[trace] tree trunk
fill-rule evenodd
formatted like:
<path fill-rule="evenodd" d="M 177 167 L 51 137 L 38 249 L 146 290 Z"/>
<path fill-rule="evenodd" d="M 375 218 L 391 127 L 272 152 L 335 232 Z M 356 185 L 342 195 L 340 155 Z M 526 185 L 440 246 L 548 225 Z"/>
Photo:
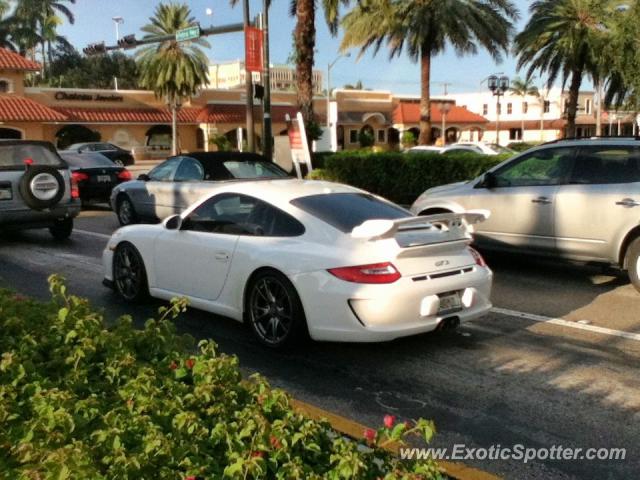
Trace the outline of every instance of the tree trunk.
<path fill-rule="evenodd" d="M 315 4 L 314 0 L 297 0 L 296 5 L 296 13 L 297 21 L 294 33 L 295 42 L 296 66 L 297 102 L 306 124 L 314 119 L 313 108 L 313 77 L 312 72 L 314 60 L 315 34 Z"/>
<path fill-rule="evenodd" d="M 524 141 L 525 121 L 525 116 L 523 107 L 525 102 L 526 96 L 524 95 L 523 94 L 521 108 L 523 112 L 522 115 L 521 130 L 521 134 L 520 139 L 523 143 Z"/>
<path fill-rule="evenodd" d="M 43 39 L 41 42 L 42 56 L 43 76 L 46 79 L 48 75 L 48 71 L 46 53 L 46 49 L 45 42 Z"/>
<path fill-rule="evenodd" d="M 420 111 L 420 133 L 418 141 L 418 145 L 427 145 L 431 143 L 431 120 L 430 97 L 430 80 L 431 56 L 428 47 L 423 46 L 421 50 L 420 68 L 421 70 L 421 88 Z M 444 132 L 442 132 L 442 137 L 444 140 Z"/>
<path fill-rule="evenodd" d="M 566 137 L 571 138 L 576 136 L 576 119 L 579 93 L 582 80 L 582 69 L 572 71 L 572 76 L 569 93 L 569 97 L 567 105 L 567 118 Z"/>

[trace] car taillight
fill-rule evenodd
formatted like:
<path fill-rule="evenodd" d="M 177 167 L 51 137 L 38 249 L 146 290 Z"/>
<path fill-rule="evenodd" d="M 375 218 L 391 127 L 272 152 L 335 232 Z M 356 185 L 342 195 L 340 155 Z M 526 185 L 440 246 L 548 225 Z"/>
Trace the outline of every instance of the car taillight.
<path fill-rule="evenodd" d="M 396 269 L 394 265 L 388 262 L 382 263 L 327 269 L 329 273 L 345 281 L 356 283 L 377 284 L 388 284 L 397 281 L 401 276 L 400 272 Z"/>
<path fill-rule="evenodd" d="M 73 172 L 72 175 L 72 179 L 73 179 L 77 182 L 79 182 L 89 180 L 89 175 L 86 174 L 81 172 Z"/>
<path fill-rule="evenodd" d="M 74 172 L 70 177 L 70 194 L 72 199 L 76 199 L 80 198 L 80 194 L 78 186 L 78 182 L 76 178 L 76 172 Z"/>
<path fill-rule="evenodd" d="M 132 179 L 132 175 L 131 172 L 125 169 L 124 169 L 117 175 L 118 179 L 119 179 L 123 181 L 128 181 Z"/>
<path fill-rule="evenodd" d="M 478 251 L 471 247 L 468 247 L 469 252 L 472 256 L 474 259 L 476 264 L 481 267 L 485 267 L 488 265 L 487 264 L 482 256 Z"/>

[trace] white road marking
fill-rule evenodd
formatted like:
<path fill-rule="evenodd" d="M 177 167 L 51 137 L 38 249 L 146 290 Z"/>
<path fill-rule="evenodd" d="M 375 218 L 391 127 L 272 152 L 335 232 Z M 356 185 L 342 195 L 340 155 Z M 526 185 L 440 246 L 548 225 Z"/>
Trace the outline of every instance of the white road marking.
<path fill-rule="evenodd" d="M 82 230 L 78 229 L 74 229 L 73 232 L 74 234 L 78 233 L 79 234 L 96 237 L 97 238 L 105 239 L 107 240 L 111 238 L 111 235 L 90 231 Z"/>
<path fill-rule="evenodd" d="M 640 342 L 640 334 L 636 333 L 628 332 L 575 322 L 570 321 L 558 318 L 549 317 L 545 316 L 496 307 L 491 310 L 496 313 L 513 317 L 539 322 L 552 324 L 606 335 L 619 337 Z"/>

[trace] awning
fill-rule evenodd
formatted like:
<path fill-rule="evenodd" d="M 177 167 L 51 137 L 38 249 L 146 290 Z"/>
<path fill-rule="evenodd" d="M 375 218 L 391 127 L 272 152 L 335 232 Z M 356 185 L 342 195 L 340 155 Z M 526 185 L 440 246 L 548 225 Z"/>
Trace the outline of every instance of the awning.
<path fill-rule="evenodd" d="M 231 124 L 242 123 L 246 121 L 246 109 L 245 105 L 239 104 L 208 104 L 200 110 L 197 116 L 197 121 L 200 123 L 218 124 Z M 285 105 L 271 105 L 271 117 L 273 123 L 285 123 L 287 113 L 291 118 L 295 118 L 298 110 L 295 106 Z M 254 106 L 254 118 L 257 123 L 262 119 L 262 106 Z M 319 121 L 323 121 L 320 117 Z"/>
<path fill-rule="evenodd" d="M 65 121 L 66 116 L 40 103 L 30 99 L 16 95 L 0 95 L 0 121 L 34 122 L 51 121 Z"/>

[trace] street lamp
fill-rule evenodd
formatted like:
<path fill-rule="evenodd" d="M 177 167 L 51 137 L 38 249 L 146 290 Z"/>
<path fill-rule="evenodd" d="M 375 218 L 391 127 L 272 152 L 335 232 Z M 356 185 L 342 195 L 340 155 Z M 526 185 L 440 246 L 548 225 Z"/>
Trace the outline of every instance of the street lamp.
<path fill-rule="evenodd" d="M 113 16 L 112 19 L 114 23 L 115 27 L 116 43 L 117 45 L 120 38 L 119 31 L 119 25 L 124 23 L 124 18 L 121 16 Z M 114 76 L 114 85 L 116 92 L 118 89 L 118 81 L 117 76 Z"/>
<path fill-rule="evenodd" d="M 327 128 L 331 128 L 330 116 L 329 113 L 330 109 L 331 89 L 330 75 L 332 67 L 342 58 L 347 58 L 352 55 L 348 52 L 345 54 L 341 54 L 336 57 L 332 62 L 328 63 L 327 70 L 327 89 L 326 112 L 327 117 L 326 122 Z"/>
<path fill-rule="evenodd" d="M 488 87 L 497 99 L 496 106 L 496 144 L 500 145 L 499 136 L 500 130 L 499 126 L 501 105 L 500 102 L 500 98 L 506 93 L 509 88 L 510 82 L 508 77 L 504 75 L 500 76 L 494 75 L 490 75 L 487 80 Z"/>

